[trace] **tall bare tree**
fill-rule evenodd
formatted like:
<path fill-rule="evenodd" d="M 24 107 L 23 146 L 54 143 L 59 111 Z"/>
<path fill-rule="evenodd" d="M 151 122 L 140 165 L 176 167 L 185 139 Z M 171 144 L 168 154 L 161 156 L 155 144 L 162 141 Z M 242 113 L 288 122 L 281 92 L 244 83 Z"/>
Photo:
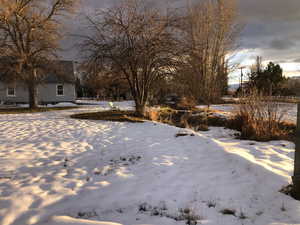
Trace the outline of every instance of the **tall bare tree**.
<path fill-rule="evenodd" d="M 81 47 L 87 54 L 87 62 L 91 65 L 97 65 L 99 69 L 104 68 L 115 68 L 120 71 L 119 76 L 123 76 L 127 81 L 130 87 L 131 93 L 135 102 L 137 114 L 143 115 L 149 96 L 152 87 L 159 77 L 163 76 L 171 71 L 173 67 L 174 59 L 173 55 L 176 48 L 176 42 L 172 30 L 172 24 L 177 18 L 168 12 L 163 13 L 158 9 L 146 3 L 148 1 L 138 0 L 121 0 L 118 4 L 107 10 L 99 12 L 97 17 L 88 19 L 93 33 L 90 37 L 85 37 Z"/>
<path fill-rule="evenodd" d="M 62 17 L 73 11 L 76 0 L 0 0 L 0 57 L 2 58 L 1 71 L 7 73 L 6 79 L 9 81 L 14 80 L 18 82 L 22 82 L 28 87 L 30 108 L 37 108 L 37 85 L 42 82 L 46 74 L 45 71 L 47 71 L 53 66 L 50 66 L 52 59 L 56 58 L 56 53 L 59 48 L 59 41 L 63 38 L 62 31 Z"/>
<path fill-rule="evenodd" d="M 183 41 L 182 45 L 184 49 L 185 54 L 183 54 L 182 63 L 180 70 L 183 76 L 183 80 L 186 84 L 191 95 L 198 100 L 200 99 L 208 105 L 215 99 L 221 96 L 222 90 L 227 79 L 228 73 L 228 53 L 233 50 L 240 30 L 240 26 L 237 22 L 237 17 L 236 0 L 200 0 L 191 5 L 188 5 L 187 16 L 182 25 L 183 37 Z"/>

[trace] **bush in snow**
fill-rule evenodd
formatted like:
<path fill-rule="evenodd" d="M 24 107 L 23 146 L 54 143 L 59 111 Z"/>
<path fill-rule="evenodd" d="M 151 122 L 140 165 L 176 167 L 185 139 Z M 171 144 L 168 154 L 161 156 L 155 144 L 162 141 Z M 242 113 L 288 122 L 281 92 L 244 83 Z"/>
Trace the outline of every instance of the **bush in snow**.
<path fill-rule="evenodd" d="M 92 210 L 93 211 L 79 211 L 77 214 L 76 218 L 88 219 L 98 217 L 98 213 L 97 215 L 96 211 Z"/>
<path fill-rule="evenodd" d="M 288 109 L 288 108 L 280 103 L 273 101 L 271 97 L 262 95 L 256 90 L 252 90 L 246 98 L 242 98 L 237 110 L 234 120 L 232 120 L 231 126 L 241 132 L 241 137 L 244 138 L 260 141 L 267 141 L 277 139 L 287 139 L 289 135 L 290 130 L 288 130 L 288 127 L 283 124 L 283 118 Z"/>
<path fill-rule="evenodd" d="M 215 208 L 216 206 L 216 202 L 213 200 L 209 200 L 207 203 L 207 207 L 211 208 Z"/>
<path fill-rule="evenodd" d="M 223 209 L 219 212 L 222 213 L 224 215 L 231 215 L 236 216 L 236 210 L 227 208 Z"/>
<path fill-rule="evenodd" d="M 195 213 L 193 209 L 187 208 L 181 208 L 176 212 L 170 213 L 165 203 L 164 201 L 160 202 L 158 206 L 153 206 L 147 203 L 143 203 L 138 206 L 138 211 L 141 213 L 150 213 L 151 216 L 155 216 L 164 217 L 172 219 L 176 221 L 184 221 L 188 225 L 196 225 L 201 218 L 200 216 Z"/>

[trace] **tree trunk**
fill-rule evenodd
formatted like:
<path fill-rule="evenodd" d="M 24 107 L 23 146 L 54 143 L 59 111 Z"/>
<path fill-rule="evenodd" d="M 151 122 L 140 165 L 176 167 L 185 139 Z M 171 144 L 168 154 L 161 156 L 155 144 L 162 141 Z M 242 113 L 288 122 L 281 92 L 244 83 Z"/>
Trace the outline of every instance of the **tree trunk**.
<path fill-rule="evenodd" d="M 30 109 L 34 109 L 38 108 L 38 101 L 37 86 L 35 82 L 31 82 L 28 84 L 29 100 L 29 107 Z"/>
<path fill-rule="evenodd" d="M 145 105 L 146 105 L 145 103 L 141 103 L 137 101 L 135 101 L 136 107 L 135 106 L 137 116 L 144 117 L 145 115 Z"/>

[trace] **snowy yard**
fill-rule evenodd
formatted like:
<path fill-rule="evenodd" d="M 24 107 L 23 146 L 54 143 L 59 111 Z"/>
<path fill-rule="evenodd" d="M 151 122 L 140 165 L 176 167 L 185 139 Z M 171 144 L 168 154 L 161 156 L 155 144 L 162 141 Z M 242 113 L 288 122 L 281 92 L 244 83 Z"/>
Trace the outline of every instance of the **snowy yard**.
<path fill-rule="evenodd" d="M 141 123 L 125 123 L 98 121 L 77 120 L 69 118 L 71 114 L 108 108 L 106 103 L 70 110 L 32 114 L 0 115 L 0 225 L 25 225 L 29 224 L 46 225 L 94 224 L 111 225 L 115 223 L 125 225 L 185 225 L 187 220 L 181 220 L 188 210 L 199 219 L 198 224 L 217 225 L 239 225 L 243 224 L 268 225 L 290 225 L 300 224 L 300 203 L 279 192 L 281 188 L 291 182 L 294 144 L 284 141 L 261 143 L 234 139 L 234 131 L 218 128 L 210 128 L 210 131 L 197 133 L 163 124 L 149 122 Z M 231 209 L 236 215 L 225 215 L 220 212 Z M 186 132 L 190 135 L 175 138 L 177 132 Z M 120 107 L 131 108 L 128 104 L 122 103 Z M 99 221 L 110 221 L 113 223 L 103 223 Z"/>

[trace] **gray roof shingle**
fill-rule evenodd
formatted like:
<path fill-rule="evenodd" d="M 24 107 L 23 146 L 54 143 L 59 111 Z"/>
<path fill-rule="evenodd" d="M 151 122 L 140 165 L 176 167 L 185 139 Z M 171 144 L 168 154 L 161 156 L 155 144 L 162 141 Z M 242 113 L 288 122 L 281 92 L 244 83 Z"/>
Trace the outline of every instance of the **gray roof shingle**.
<path fill-rule="evenodd" d="M 47 68 L 49 72 L 44 76 L 41 77 L 43 77 L 42 82 L 45 83 L 75 83 L 76 81 L 74 66 L 74 62 L 72 61 L 60 60 L 54 60 L 50 63 L 44 67 Z M 11 76 L 9 67 L 13 66 L 11 61 L 4 58 L 3 57 L 0 61 L 1 66 L 0 67 L 1 72 L 0 73 L 0 81 L 8 81 L 8 82 L 12 80 L 17 81 L 18 77 Z"/>

